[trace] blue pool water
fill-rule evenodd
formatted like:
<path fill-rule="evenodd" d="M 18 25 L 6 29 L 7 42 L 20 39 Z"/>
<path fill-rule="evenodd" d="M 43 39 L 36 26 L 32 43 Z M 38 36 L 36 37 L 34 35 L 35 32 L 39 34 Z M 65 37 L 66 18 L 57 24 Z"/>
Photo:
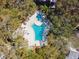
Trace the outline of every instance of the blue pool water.
<path fill-rule="evenodd" d="M 41 13 L 37 14 L 36 19 L 37 17 L 38 21 L 42 21 L 43 19 L 44 14 L 40 12 Z"/>
<path fill-rule="evenodd" d="M 35 34 L 35 40 L 37 40 L 41 41 L 43 37 L 43 34 L 45 27 L 43 23 L 41 26 L 38 26 L 34 24 L 32 26 L 33 30 L 34 28 Z"/>

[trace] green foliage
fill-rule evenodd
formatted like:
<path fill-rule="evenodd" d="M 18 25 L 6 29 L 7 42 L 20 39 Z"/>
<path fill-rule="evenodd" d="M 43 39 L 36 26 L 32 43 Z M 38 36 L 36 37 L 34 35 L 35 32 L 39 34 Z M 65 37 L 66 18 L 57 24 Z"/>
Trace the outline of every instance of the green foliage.
<path fill-rule="evenodd" d="M 73 30 L 75 26 L 79 23 L 78 18 L 79 18 L 78 15 L 79 12 L 78 12 L 78 3 L 79 1 L 77 0 L 75 2 L 74 0 L 68 0 L 67 2 L 66 0 L 63 1 L 62 0 L 59 0 L 56 2 L 56 8 L 55 9 L 50 9 L 48 8 L 48 9 L 44 9 L 44 8 L 42 8 L 43 10 L 46 11 L 45 13 L 46 13 L 46 14 L 49 19 L 52 22 L 51 31 L 53 34 L 58 36 L 58 35 L 61 35 L 66 37 L 70 37 L 72 34 L 73 33 Z M 47 11 L 46 11 L 47 10 Z"/>
<path fill-rule="evenodd" d="M 48 13 L 48 8 L 45 4 L 44 6 L 40 6 L 41 10 L 45 13 Z"/>

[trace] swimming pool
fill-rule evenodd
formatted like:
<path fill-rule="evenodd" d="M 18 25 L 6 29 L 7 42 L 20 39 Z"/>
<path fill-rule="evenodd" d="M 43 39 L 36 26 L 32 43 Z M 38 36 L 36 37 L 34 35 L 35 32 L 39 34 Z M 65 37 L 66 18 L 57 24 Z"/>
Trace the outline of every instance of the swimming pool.
<path fill-rule="evenodd" d="M 39 40 L 39 41 L 43 40 L 43 34 L 45 27 L 45 25 L 43 24 L 40 26 L 35 25 L 37 24 L 33 24 L 32 27 L 34 29 L 35 35 L 35 40 Z"/>

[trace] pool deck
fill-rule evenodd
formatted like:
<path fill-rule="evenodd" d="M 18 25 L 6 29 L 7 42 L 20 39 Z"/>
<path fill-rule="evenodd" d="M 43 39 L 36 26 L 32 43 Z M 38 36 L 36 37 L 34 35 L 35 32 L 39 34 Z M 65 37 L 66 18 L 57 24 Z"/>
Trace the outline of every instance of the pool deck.
<path fill-rule="evenodd" d="M 23 22 L 20 28 L 22 29 L 14 31 L 16 32 L 19 33 L 17 32 L 22 32 L 23 36 L 24 39 L 26 39 L 24 40 L 28 42 L 28 48 L 33 48 L 35 46 L 41 46 L 42 43 L 46 43 L 44 44 L 47 45 L 47 40 L 46 42 L 38 41 L 40 40 L 35 41 L 35 32 L 32 26 L 34 24 L 38 25 L 36 26 L 41 26 L 42 24 L 42 22 L 38 21 L 36 17 L 38 13 L 38 11 L 36 11 L 32 16 L 27 19 L 26 20 L 24 23 Z M 15 33 L 14 35 L 16 36 Z M 27 22 L 27 20 L 28 20 L 28 21 Z"/>
<path fill-rule="evenodd" d="M 30 17 L 28 21 L 25 21 L 26 25 L 24 25 L 22 23 L 22 28 L 24 26 L 24 28 L 25 26 L 24 31 L 25 29 L 23 37 L 26 38 L 24 39 L 28 41 L 28 47 L 31 48 L 33 48 L 31 47 L 35 45 L 35 33 L 32 27 L 31 27 L 34 22 L 36 21 L 36 17 L 37 13 L 36 13 Z"/>

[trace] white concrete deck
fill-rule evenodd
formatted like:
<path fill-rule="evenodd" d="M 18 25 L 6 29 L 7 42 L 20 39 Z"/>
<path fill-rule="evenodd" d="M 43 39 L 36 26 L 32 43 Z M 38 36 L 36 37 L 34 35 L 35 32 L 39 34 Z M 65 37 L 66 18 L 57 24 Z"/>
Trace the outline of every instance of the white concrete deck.
<path fill-rule="evenodd" d="M 21 29 L 18 28 L 15 32 L 14 34 L 15 37 L 18 33 L 19 32 L 21 32 L 22 33 L 25 40 L 28 41 L 28 48 L 33 48 L 35 46 L 40 46 L 40 43 L 43 44 L 39 41 L 35 41 L 35 33 L 32 27 L 32 23 L 33 25 L 34 23 L 39 26 L 42 25 L 42 22 L 38 21 L 36 17 L 38 12 L 37 10 L 35 13 L 35 14 L 30 17 L 28 18 L 30 19 L 26 19 L 29 21 L 25 21 L 23 24 L 22 22 Z M 46 42 L 48 41 L 42 43 L 45 43 L 46 46 Z M 16 32 L 17 34 L 15 35 Z M 19 30 L 18 31 L 18 29 L 19 29 Z"/>
<path fill-rule="evenodd" d="M 25 21 L 26 24 L 25 25 L 23 24 L 20 26 L 25 29 L 22 30 L 24 31 L 24 35 L 23 36 L 25 39 L 26 40 L 28 41 L 28 47 L 31 48 L 36 45 L 36 46 L 40 46 L 40 42 L 39 41 L 35 41 L 35 33 L 32 27 L 32 23 L 33 25 L 34 23 L 39 26 L 42 24 L 41 22 L 37 21 L 36 14 L 37 16 L 37 12 L 36 11 L 34 15 L 30 17 L 28 21 Z"/>

